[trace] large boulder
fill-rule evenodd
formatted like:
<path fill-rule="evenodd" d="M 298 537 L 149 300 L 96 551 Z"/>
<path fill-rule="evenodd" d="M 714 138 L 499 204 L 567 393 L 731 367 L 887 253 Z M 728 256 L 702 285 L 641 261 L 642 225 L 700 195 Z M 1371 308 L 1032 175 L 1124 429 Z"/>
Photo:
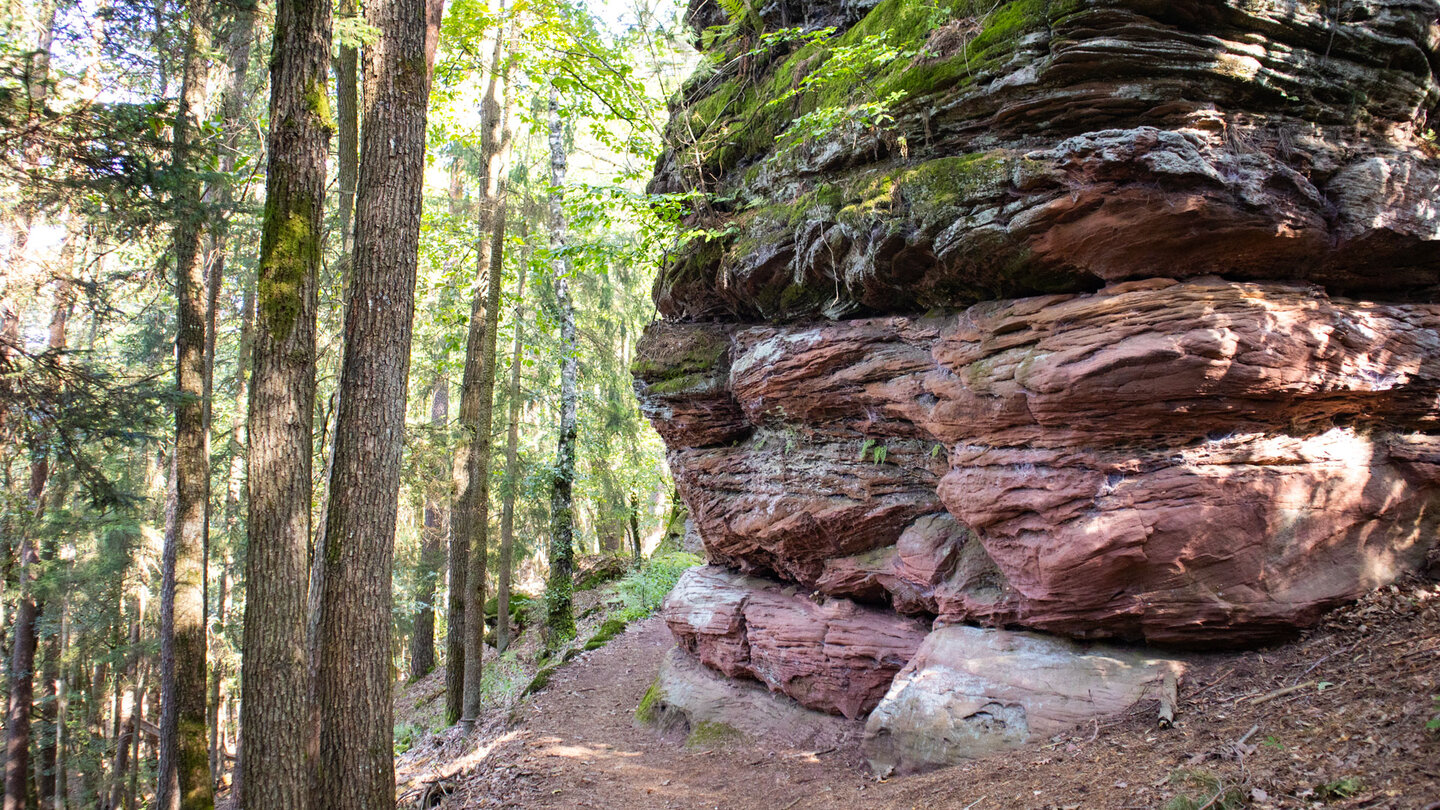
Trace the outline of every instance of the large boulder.
<path fill-rule="evenodd" d="M 1085 646 L 1048 636 L 951 625 L 932 632 L 867 721 L 863 747 L 873 769 L 879 773 L 919 771 L 999 752 L 1062 732 L 1091 719 L 1123 712 L 1144 699 L 1161 699 L 1168 679 L 1176 684 L 1185 667 L 1181 662 L 1108 646 Z"/>
<path fill-rule="evenodd" d="M 691 745 L 707 745 L 763 739 L 768 744 L 820 750 L 852 742 L 861 735 L 862 724 L 835 715 L 804 708 L 787 696 L 771 692 L 757 682 L 726 678 L 677 648 L 670 650 L 662 661 L 657 677 L 637 708 L 637 720 L 659 728 L 684 730 Z"/>

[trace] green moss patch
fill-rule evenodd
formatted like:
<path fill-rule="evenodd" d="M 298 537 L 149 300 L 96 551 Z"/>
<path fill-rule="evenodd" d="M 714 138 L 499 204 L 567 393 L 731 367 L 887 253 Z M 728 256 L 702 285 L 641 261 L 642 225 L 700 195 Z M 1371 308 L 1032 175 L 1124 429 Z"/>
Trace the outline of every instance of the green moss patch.
<path fill-rule="evenodd" d="M 663 692 L 658 677 L 644 693 L 635 711 L 636 720 L 645 724 L 654 724 L 658 719 L 659 707 L 662 702 Z"/>
<path fill-rule="evenodd" d="M 745 735 L 737 729 L 725 723 L 710 721 L 702 721 L 694 724 L 686 741 L 686 745 L 691 747 L 716 746 L 743 740 Z"/>

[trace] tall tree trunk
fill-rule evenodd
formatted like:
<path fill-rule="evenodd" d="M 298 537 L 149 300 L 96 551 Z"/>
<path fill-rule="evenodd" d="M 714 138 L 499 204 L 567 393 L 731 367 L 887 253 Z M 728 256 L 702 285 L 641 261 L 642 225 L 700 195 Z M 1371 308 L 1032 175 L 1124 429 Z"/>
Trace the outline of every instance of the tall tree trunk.
<path fill-rule="evenodd" d="M 233 182 L 229 176 L 234 170 L 237 161 L 245 100 L 245 83 L 249 70 L 251 45 L 254 33 L 255 0 L 240 0 L 235 5 L 226 48 L 229 73 L 221 104 L 223 140 L 219 157 L 219 168 L 223 176 L 217 187 L 220 213 L 214 224 L 208 278 L 206 321 L 204 420 L 207 441 L 206 456 L 210 456 L 210 439 L 213 434 L 213 399 L 218 305 L 226 267 L 230 218 L 236 203 Z M 218 728 L 218 686 L 224 676 L 223 665 L 213 665 L 209 674 L 210 682 L 206 713 L 209 738 L 207 745 L 209 776 L 212 787 L 217 784 L 216 744 Z M 210 515 L 207 508 L 205 533 L 205 594 L 207 649 L 211 648 L 209 610 Z M 248 337 L 243 326 L 237 371 L 242 381 Z M 228 576 L 229 557 L 227 551 L 225 571 L 222 575 L 219 626 L 224 626 L 224 577 Z M 245 305 L 241 320 L 248 326 L 250 297 L 248 284 L 243 282 Z M 234 430 L 240 418 L 238 408 L 232 423 L 231 451 L 236 448 Z M 209 658 L 213 661 L 218 655 L 218 649 L 211 649 Z M 234 541 L 228 530 L 225 535 L 227 546 Z M 232 518 L 227 508 L 227 529 Z"/>
<path fill-rule="evenodd" d="M 212 784 L 218 787 L 222 773 L 223 759 L 222 752 L 223 738 L 220 719 L 221 699 L 221 684 L 227 674 L 225 663 L 220 656 L 218 642 L 211 655 L 212 667 L 209 702 L 209 740 L 208 744 L 210 773 Z M 230 594 L 232 562 L 231 552 L 227 549 L 224 554 L 218 584 L 215 624 L 220 629 L 217 636 L 222 634 L 227 620 Z"/>
<path fill-rule="evenodd" d="M 435 597 L 440 568 L 445 559 L 446 519 L 446 499 L 443 492 L 436 492 L 438 484 L 431 481 L 424 508 L 424 526 L 420 557 L 415 568 L 415 596 L 420 606 L 414 621 L 414 629 L 410 641 L 410 680 L 418 680 L 433 670 L 435 663 L 434 627 L 435 619 Z M 449 401 L 449 384 L 442 372 L 435 376 L 431 405 L 431 421 L 438 434 L 448 423 Z M 444 471 L 442 467 L 437 476 L 443 476 Z"/>
<path fill-rule="evenodd" d="M 515 504 L 519 470 L 518 447 L 520 408 L 520 390 L 523 344 L 524 294 L 527 260 L 522 260 L 519 265 L 513 323 L 514 330 L 508 398 L 509 405 L 505 471 L 500 530 L 499 568 L 498 577 L 496 650 L 503 653 L 507 649 L 511 639 L 510 615 L 511 571 L 513 564 L 513 547 Z"/>
<path fill-rule="evenodd" d="M 447 575 L 448 579 L 446 648 L 446 695 L 445 718 L 447 724 L 453 724 L 460 719 L 463 702 L 466 627 L 465 623 L 466 575 L 468 568 L 468 546 L 462 544 L 454 531 L 448 531 Z M 452 161 L 450 168 L 450 215 L 459 221 L 467 209 L 463 202 L 463 170 L 461 160 L 457 155 Z M 452 516 L 446 508 L 447 530 Z M 444 476 L 445 469 L 438 472 Z"/>
<path fill-rule="evenodd" d="M 175 235 L 177 322 L 176 350 L 178 402 L 175 409 L 174 519 L 165 539 L 161 595 L 161 705 L 157 805 L 162 810 L 214 807 L 209 775 L 206 730 L 206 639 L 204 595 L 204 553 L 209 497 L 209 462 L 204 417 L 206 320 L 205 270 L 200 247 L 204 222 L 198 177 L 193 173 L 199 122 L 204 113 L 210 10 L 204 0 L 190 3 L 180 104 L 174 123 L 172 168 L 177 178 Z"/>
<path fill-rule="evenodd" d="M 15 611 L 10 666 L 10 687 L 6 726 L 6 748 L 3 810 L 26 810 L 30 769 L 30 742 L 33 693 L 33 670 L 36 647 L 36 603 L 33 590 L 36 570 L 39 564 L 39 558 L 29 532 L 22 532 L 18 554 L 19 599 Z M 35 495 L 32 483 L 31 496 Z"/>
<path fill-rule="evenodd" d="M 393 551 L 417 269 L 429 81 L 427 57 L 428 10 L 424 0 L 373 0 L 365 5 L 367 21 L 380 31 L 378 39 L 365 49 L 363 64 L 366 106 L 356 204 L 356 238 L 351 277 L 351 306 L 347 307 L 331 480 L 325 532 L 315 550 L 321 569 L 316 630 L 316 698 L 320 723 L 318 761 L 312 769 L 311 806 L 316 809 L 387 810 L 394 807 L 393 714 L 389 663 Z"/>
<path fill-rule="evenodd" d="M 341 254 L 338 271 L 345 275 L 353 245 L 353 230 L 352 223 L 358 167 L 358 136 L 359 114 L 358 91 L 358 50 L 354 45 L 341 42 L 334 63 L 336 78 L 336 107 L 338 131 L 337 147 L 338 223 L 341 241 Z M 357 14 L 356 0 L 340 0 L 336 14 L 340 20 L 354 19 Z"/>
<path fill-rule="evenodd" d="M 114 716 L 117 726 L 115 755 L 110 794 L 109 808 L 133 807 L 133 800 L 127 800 L 126 781 L 131 772 L 132 756 L 138 741 L 139 727 L 138 723 L 144 686 L 140 665 L 142 652 L 140 642 L 146 604 L 142 594 L 136 596 L 135 609 L 129 632 L 129 653 L 127 657 L 123 683 L 129 685 L 131 691 L 129 707 L 122 722 L 121 715 L 124 708 L 124 691 L 122 686 L 121 673 L 117 671 L 115 696 L 118 704 Z M 127 795 L 133 795 L 133 788 Z"/>
<path fill-rule="evenodd" d="M 321 255 L 327 149 L 333 125 L 326 107 L 331 28 L 330 3 L 325 0 L 281 0 L 277 5 L 271 67 L 271 108 L 266 205 L 256 288 L 257 304 L 248 428 L 247 477 L 249 512 L 241 694 L 239 808 L 303 810 L 307 806 L 313 758 L 311 690 L 307 637 L 308 565 L 311 519 L 313 401 L 315 396 L 317 291 Z"/>
<path fill-rule="evenodd" d="M 482 104 L 483 117 L 481 194 L 477 232 L 477 277 L 485 280 L 476 286 L 468 332 L 460 411 L 461 439 L 454 459 L 454 485 L 456 501 L 452 517 L 452 533 L 456 544 L 467 548 L 466 596 L 463 689 L 461 724 L 472 728 L 480 708 L 485 617 L 485 571 L 489 514 L 489 464 L 491 455 L 495 369 L 500 292 L 503 276 L 504 214 L 501 177 L 506 151 L 504 65 L 505 32 L 502 25 L 496 29 L 488 86 Z"/>
<path fill-rule="evenodd" d="M 26 507 L 28 515 L 20 519 L 18 559 L 19 598 L 16 613 L 10 668 L 10 693 L 7 707 L 5 772 L 3 810 L 23 810 L 27 803 L 27 783 L 30 769 L 31 715 L 33 709 L 34 667 L 38 642 L 37 621 L 43 609 L 43 598 L 38 592 L 38 576 L 42 561 L 33 537 L 45 515 L 50 467 L 49 454 L 43 451 L 32 453 Z M 40 771 L 37 794 L 41 801 L 53 797 L 54 742 L 53 737 L 53 689 L 57 651 L 50 649 L 47 637 L 46 690 L 50 708 L 41 712 Z M 73 290 L 68 280 L 62 278 L 57 283 L 53 312 L 47 339 L 47 350 L 61 363 L 66 345 L 69 314 L 73 305 Z M 53 562 L 55 556 L 53 544 L 46 552 L 47 562 Z"/>
<path fill-rule="evenodd" d="M 561 400 L 557 454 L 551 501 L 551 534 L 549 548 L 549 578 L 547 588 L 547 648 L 556 649 L 576 635 L 572 607 L 573 569 L 573 489 L 577 433 L 577 362 L 574 312 L 569 290 L 570 262 L 564 250 L 567 241 L 566 222 L 562 200 L 566 170 L 566 157 L 557 91 L 552 87 L 549 98 L 549 138 L 552 194 L 549 202 L 552 260 L 557 313 L 560 320 L 561 382 Z"/>

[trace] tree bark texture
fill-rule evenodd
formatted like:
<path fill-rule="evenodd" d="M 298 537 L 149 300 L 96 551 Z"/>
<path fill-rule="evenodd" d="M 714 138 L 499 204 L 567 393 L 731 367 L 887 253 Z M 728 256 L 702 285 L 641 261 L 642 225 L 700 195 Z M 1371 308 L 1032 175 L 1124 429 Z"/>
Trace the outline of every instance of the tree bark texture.
<path fill-rule="evenodd" d="M 211 11 L 203 0 L 189 5 L 180 107 L 175 118 L 172 165 L 176 175 L 174 243 L 177 306 L 176 379 L 180 399 L 176 406 L 174 530 L 166 532 L 161 597 L 161 706 L 157 806 L 164 810 L 214 807 L 209 775 L 206 726 L 206 639 L 204 596 L 204 553 L 209 493 L 209 462 L 204 418 L 206 317 L 205 270 L 200 245 L 204 226 L 198 177 L 192 173 L 199 118 L 203 115 Z"/>
<path fill-rule="evenodd" d="M 493 402 L 500 292 L 503 276 L 504 223 L 501 178 L 508 139 L 505 129 L 504 58 L 505 32 L 502 26 L 495 32 L 489 80 L 482 104 L 482 164 L 477 245 L 477 282 L 468 333 L 459 419 L 462 434 L 454 463 L 455 507 L 452 514 L 452 532 L 467 550 L 466 595 L 462 724 L 472 725 L 480 710 L 484 640 L 486 557 L 489 529 L 489 469 L 492 447 Z"/>
<path fill-rule="evenodd" d="M 271 67 L 271 112 L 266 203 L 256 290 L 253 371 L 248 409 L 248 531 L 241 695 L 240 807 L 246 810 L 302 810 L 308 806 L 309 780 L 314 754 L 307 634 L 308 562 L 311 522 L 311 449 L 316 368 L 317 281 L 321 256 L 327 150 L 333 124 L 326 106 L 331 33 L 330 4 L 327 0 L 282 0 L 277 4 Z"/>
<path fill-rule="evenodd" d="M 557 92 L 552 88 L 548 102 L 549 114 L 548 132 L 550 153 L 552 191 L 549 204 L 550 234 L 557 313 L 560 321 L 561 381 L 561 401 L 556 462 L 551 501 L 551 534 L 549 548 L 550 567 L 547 588 L 547 648 L 556 649 L 576 635 L 572 607 L 573 571 L 573 533 L 574 527 L 573 490 L 577 433 L 577 382 L 576 331 L 573 308 L 569 290 L 570 262 L 564 250 L 567 241 L 566 222 L 563 206 L 563 193 L 567 163 Z"/>
<path fill-rule="evenodd" d="M 356 236 L 334 445 L 334 457 L 325 532 L 316 549 L 322 568 L 316 627 L 316 696 L 319 719 L 319 753 L 312 780 L 311 805 L 316 810 L 389 810 L 394 807 L 393 736 L 390 663 L 391 579 L 417 267 L 430 70 L 425 58 L 427 11 L 425 0 L 374 0 L 366 4 L 367 21 L 380 31 L 378 39 L 364 50 L 363 67 L 366 105 L 356 203 Z"/>
<path fill-rule="evenodd" d="M 504 485 L 500 528 L 499 569 L 498 576 L 496 650 L 502 653 L 507 649 L 511 639 L 510 615 L 511 577 L 513 554 L 515 503 L 518 486 L 519 464 L 518 452 L 521 369 L 523 354 L 524 293 L 527 261 L 520 261 L 516 287 L 516 303 L 513 316 L 514 335 L 511 356 L 508 404 L 508 423 Z"/>
<path fill-rule="evenodd" d="M 466 574 L 468 570 L 468 546 L 462 545 L 454 531 L 448 531 L 447 574 L 448 578 L 446 652 L 446 697 L 445 718 L 446 724 L 453 724 L 460 719 L 463 702 L 463 687 L 464 683 Z M 450 215 L 458 220 L 465 214 L 462 162 L 457 155 L 452 161 L 450 168 Z M 447 528 L 453 516 L 447 507 Z M 447 499 L 453 496 L 447 489 Z"/>
<path fill-rule="evenodd" d="M 415 568 L 415 598 L 419 604 L 410 641 L 410 680 L 419 680 L 435 668 L 434 626 L 435 622 L 435 598 L 440 569 L 444 562 L 448 501 L 443 492 L 436 492 L 438 484 L 432 484 L 426 497 L 422 543 L 419 559 Z M 436 374 L 431 399 L 431 422 L 437 433 L 444 430 L 449 418 L 449 383 L 443 374 Z M 445 469 L 440 469 L 436 478 L 443 476 Z"/>
<path fill-rule="evenodd" d="M 338 224 L 341 240 L 341 273 L 348 264 L 353 244 L 353 231 L 352 222 L 358 166 L 359 105 L 358 100 L 358 48 L 342 43 L 339 48 L 334 63 L 336 78 L 336 107 L 338 131 L 337 148 Z M 340 0 L 337 14 L 340 19 L 354 18 L 357 13 L 356 0 Z"/>

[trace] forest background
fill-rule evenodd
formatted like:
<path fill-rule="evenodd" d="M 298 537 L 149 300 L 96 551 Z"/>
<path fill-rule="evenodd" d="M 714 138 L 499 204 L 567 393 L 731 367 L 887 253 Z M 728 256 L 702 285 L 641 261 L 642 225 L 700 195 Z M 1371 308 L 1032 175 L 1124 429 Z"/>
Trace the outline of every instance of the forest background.
<path fill-rule="evenodd" d="M 186 588 L 194 592 L 203 642 L 205 765 L 212 787 L 231 778 L 238 747 L 248 542 L 247 422 L 252 365 L 274 281 L 261 272 L 277 15 L 292 14 L 296 2 L 133 0 L 9 0 L 0 17 L 0 274 L 0 554 L 0 642 L 6 663 L 6 807 L 168 807 L 167 772 L 191 803 L 184 715 Z M 470 463 L 483 470 L 475 571 L 492 599 L 499 588 L 540 597 L 552 572 L 557 477 L 564 477 L 562 376 L 575 366 L 574 551 L 646 557 L 682 522 L 658 438 L 637 409 L 629 369 L 638 335 L 656 315 L 649 293 L 656 269 L 678 237 L 683 198 L 651 196 L 643 188 L 660 152 L 665 109 L 698 59 L 677 6 L 669 0 L 634 0 L 591 8 L 562 0 L 457 0 L 429 8 L 429 41 L 438 34 L 423 142 L 424 180 L 391 588 L 389 674 L 399 682 L 466 655 L 464 629 L 449 622 L 457 600 L 451 511 Z M 335 445 L 351 271 L 356 263 L 356 195 L 367 110 L 360 55 L 390 33 L 375 24 L 382 0 L 363 10 L 344 0 L 334 7 L 326 90 L 305 90 L 304 101 L 329 132 L 316 305 L 315 382 L 309 464 L 309 560 L 324 533 Z M 467 372 L 486 376 L 494 391 L 479 442 L 461 413 Z M 187 548 L 186 495 L 198 474 L 206 483 L 198 545 Z M 204 454 L 191 464 L 176 439 L 193 409 Z M 472 716 L 460 679 L 452 678 L 451 720 Z M 502 609 L 490 644 L 506 648 L 509 612 Z M 187 351 L 199 373 L 187 388 Z M 537 599 L 536 618 L 556 609 Z"/>

